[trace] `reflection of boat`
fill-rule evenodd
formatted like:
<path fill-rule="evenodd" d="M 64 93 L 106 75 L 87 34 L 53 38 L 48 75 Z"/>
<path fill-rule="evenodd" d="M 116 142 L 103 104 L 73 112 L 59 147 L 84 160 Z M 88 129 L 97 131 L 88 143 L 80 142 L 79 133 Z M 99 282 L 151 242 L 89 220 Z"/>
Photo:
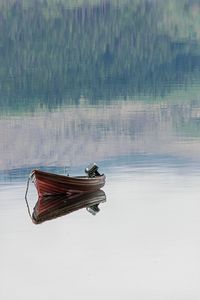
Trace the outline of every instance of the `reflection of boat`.
<path fill-rule="evenodd" d="M 69 199 L 65 194 L 50 195 L 44 196 L 39 198 L 34 208 L 32 216 L 32 220 L 36 225 L 43 222 L 49 220 L 65 215 L 82 208 L 86 207 L 88 211 L 90 211 L 94 216 L 99 210 L 98 204 L 106 201 L 106 196 L 104 191 L 100 190 L 95 192 L 83 194 L 79 196 Z"/>
<path fill-rule="evenodd" d="M 39 197 L 43 197 L 49 195 L 65 194 L 69 199 L 73 198 L 86 193 L 91 192 L 97 191 L 104 186 L 105 182 L 105 176 L 99 174 L 97 165 L 93 163 L 93 165 L 86 169 L 87 176 L 83 176 L 75 177 L 66 176 L 50 173 L 44 172 L 39 170 L 35 170 L 31 173 L 31 177 L 33 180 L 37 189 Z"/>

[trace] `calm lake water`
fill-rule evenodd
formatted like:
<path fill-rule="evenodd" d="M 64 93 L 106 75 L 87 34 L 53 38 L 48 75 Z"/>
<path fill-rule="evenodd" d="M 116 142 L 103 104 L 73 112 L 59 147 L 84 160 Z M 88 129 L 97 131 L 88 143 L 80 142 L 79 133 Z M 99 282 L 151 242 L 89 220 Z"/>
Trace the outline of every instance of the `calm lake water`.
<path fill-rule="evenodd" d="M 92 1 L 19 1 L 11 0 L 0 3 L 0 108 L 0 262 L 1 266 L 0 277 L 1 284 L 0 300 L 45 299 L 82 299 L 195 300 L 200 298 L 199 280 L 200 276 L 200 183 L 200 40 L 199 23 L 200 1 L 177 0 L 155 1 L 134 0 Z M 107 201 L 99 205 L 100 212 L 94 217 L 85 209 L 36 225 L 30 220 L 24 198 L 27 178 L 32 169 L 38 168 L 57 173 L 75 175 L 84 174 L 85 166 L 94 161 L 99 165 L 100 171 L 108 177 L 104 189 Z M 28 196 L 31 212 L 37 200 L 36 189 L 31 184 Z"/>

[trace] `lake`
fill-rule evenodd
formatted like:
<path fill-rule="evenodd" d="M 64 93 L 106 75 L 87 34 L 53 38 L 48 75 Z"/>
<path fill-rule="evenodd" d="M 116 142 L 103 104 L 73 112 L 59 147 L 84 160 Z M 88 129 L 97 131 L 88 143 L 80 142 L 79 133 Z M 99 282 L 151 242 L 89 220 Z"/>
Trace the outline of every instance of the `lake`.
<path fill-rule="evenodd" d="M 200 66 L 199 1 L 178 0 L 154 1 L 141 0 L 85 1 L 28 1 L 2 0 L 0 4 L 0 108 L 0 243 L 1 283 L 0 298 L 4 300 L 43 299 L 121 299 L 156 300 L 200 299 L 199 281 L 200 271 L 200 225 L 199 210 L 200 184 Z M 24 197 L 28 177 L 32 169 L 40 169 L 60 174 L 83 175 L 85 167 L 92 162 L 96 162 L 101 173 L 106 174 L 106 184 L 103 189 L 107 200 L 99 204 L 100 212 L 94 216 L 84 208 L 37 225 L 30 220 Z M 28 194 L 28 199 L 31 213 L 37 201 L 36 188 L 31 183 Z"/>

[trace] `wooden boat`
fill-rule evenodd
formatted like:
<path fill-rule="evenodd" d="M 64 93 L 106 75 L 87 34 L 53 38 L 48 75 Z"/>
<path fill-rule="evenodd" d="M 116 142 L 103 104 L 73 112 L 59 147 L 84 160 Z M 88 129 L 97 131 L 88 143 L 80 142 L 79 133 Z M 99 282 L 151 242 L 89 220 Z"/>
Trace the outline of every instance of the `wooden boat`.
<path fill-rule="evenodd" d="M 62 194 L 66 196 L 70 199 L 79 196 L 83 194 L 88 193 L 94 192 L 100 190 L 105 184 L 105 175 L 99 175 L 97 164 L 93 164 L 93 165 L 86 169 L 87 176 L 81 176 L 73 177 L 60 175 L 46 172 L 38 170 L 33 170 L 31 174 L 31 178 L 33 181 L 37 189 L 39 198 L 41 198 L 45 196 L 52 195 Z"/>
<path fill-rule="evenodd" d="M 39 198 L 33 210 L 32 216 L 32 220 L 34 224 L 39 224 L 45 221 L 50 220 L 57 218 L 86 207 L 88 211 L 94 215 L 99 212 L 99 204 L 106 201 L 106 196 L 104 191 L 100 190 L 95 192 L 84 194 L 75 198 L 70 199 L 64 194 L 51 195 L 42 197 Z"/>

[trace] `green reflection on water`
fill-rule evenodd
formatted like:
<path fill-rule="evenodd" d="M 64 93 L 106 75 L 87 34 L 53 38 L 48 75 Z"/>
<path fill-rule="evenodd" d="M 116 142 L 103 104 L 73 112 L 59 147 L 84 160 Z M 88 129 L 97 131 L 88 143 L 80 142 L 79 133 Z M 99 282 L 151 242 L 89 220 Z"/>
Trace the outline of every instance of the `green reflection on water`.
<path fill-rule="evenodd" d="M 63 104 L 78 104 L 81 97 L 88 99 L 89 103 L 109 102 L 114 99 L 131 97 L 142 95 L 159 99 L 175 91 L 199 82 L 200 58 L 200 41 L 198 12 L 200 8 L 200 1 L 119 1 L 24 1 L 11 1 L 2 3 L 0 22 L 1 27 L 0 38 L 0 99 L 1 111 L 16 111 L 21 112 L 35 110 L 41 107 L 54 108 Z"/>
<path fill-rule="evenodd" d="M 199 21 L 200 1 L 163 1 L 119 1 L 40 1 L 1 1 L 0 27 L 0 126 L 0 170 L 36 166 L 60 166 L 84 163 L 93 160 L 104 160 L 108 158 L 135 153 L 152 153 L 156 155 L 168 155 L 199 159 L 200 130 L 200 44 Z"/>

